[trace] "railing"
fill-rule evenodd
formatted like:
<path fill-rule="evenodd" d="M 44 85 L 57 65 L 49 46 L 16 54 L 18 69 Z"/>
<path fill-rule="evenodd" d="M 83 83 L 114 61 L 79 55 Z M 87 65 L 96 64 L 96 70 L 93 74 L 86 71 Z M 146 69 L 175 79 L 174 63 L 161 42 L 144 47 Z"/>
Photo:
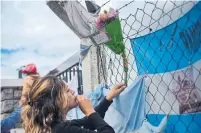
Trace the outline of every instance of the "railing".
<path fill-rule="evenodd" d="M 65 81 L 68 83 L 73 79 L 73 76 L 77 76 L 78 82 L 78 89 L 77 87 L 78 94 L 83 94 L 83 89 L 82 74 L 82 70 L 80 69 L 79 60 L 79 53 L 77 53 L 75 54 L 69 58 L 57 67 L 53 69 L 53 70 L 48 73 L 51 74 L 52 74 Z"/>
<path fill-rule="evenodd" d="M 80 70 L 79 65 L 79 63 L 76 63 L 76 64 L 68 68 L 64 71 L 58 74 L 57 77 L 61 79 L 62 79 L 68 83 L 69 82 L 72 80 L 73 76 L 77 76 L 78 82 L 78 89 L 77 87 L 78 94 L 83 94 L 83 90 L 82 87 L 83 89 L 82 84 L 83 86 L 82 79 L 82 70 Z"/>

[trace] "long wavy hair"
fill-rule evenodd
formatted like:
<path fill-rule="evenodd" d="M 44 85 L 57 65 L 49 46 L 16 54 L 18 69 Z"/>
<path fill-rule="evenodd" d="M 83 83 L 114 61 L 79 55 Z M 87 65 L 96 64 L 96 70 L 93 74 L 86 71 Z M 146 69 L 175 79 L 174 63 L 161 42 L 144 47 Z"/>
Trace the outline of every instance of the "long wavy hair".
<path fill-rule="evenodd" d="M 62 121 L 65 119 L 65 116 L 68 109 L 68 94 L 66 91 L 67 86 L 63 81 L 59 79 L 54 76 L 49 75 L 35 80 L 29 93 L 28 102 L 29 103 L 22 108 L 21 116 L 23 121 L 23 125 L 26 133 L 51 133 L 51 125 L 53 122 Z"/>

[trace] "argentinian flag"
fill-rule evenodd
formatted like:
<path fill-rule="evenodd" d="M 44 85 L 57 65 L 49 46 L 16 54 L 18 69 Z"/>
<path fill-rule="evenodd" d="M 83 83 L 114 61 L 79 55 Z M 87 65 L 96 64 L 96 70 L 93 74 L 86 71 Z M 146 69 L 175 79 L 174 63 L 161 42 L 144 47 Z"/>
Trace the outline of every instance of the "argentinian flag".
<path fill-rule="evenodd" d="M 137 69 L 140 75 L 146 75 L 147 77 L 145 81 L 146 91 L 145 102 L 146 100 L 146 109 L 147 119 L 150 123 L 154 125 L 158 125 L 162 119 L 166 114 L 170 114 L 168 118 L 168 122 L 164 133 L 201 133 L 201 2 L 198 2 L 190 11 L 180 18 L 171 24 L 159 30 L 141 37 L 131 39 L 132 48 L 135 56 Z"/>

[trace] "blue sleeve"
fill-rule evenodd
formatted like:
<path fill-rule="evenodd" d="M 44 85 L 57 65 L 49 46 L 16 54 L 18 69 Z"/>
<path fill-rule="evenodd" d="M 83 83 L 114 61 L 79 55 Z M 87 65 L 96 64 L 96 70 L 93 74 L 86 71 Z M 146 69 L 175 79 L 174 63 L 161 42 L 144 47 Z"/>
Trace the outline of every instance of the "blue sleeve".
<path fill-rule="evenodd" d="M 17 107 L 10 115 L 0 121 L 1 123 L 1 132 L 3 132 L 1 133 L 6 132 L 15 127 L 16 124 L 20 122 L 21 119 L 20 118 L 21 114 L 20 116 L 21 111 L 21 107 Z"/>

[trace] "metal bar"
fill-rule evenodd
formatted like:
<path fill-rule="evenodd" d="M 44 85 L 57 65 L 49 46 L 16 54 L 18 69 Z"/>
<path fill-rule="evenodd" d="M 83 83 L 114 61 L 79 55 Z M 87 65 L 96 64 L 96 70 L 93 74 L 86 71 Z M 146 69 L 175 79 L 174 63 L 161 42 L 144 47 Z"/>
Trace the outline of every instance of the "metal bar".
<path fill-rule="evenodd" d="M 82 94 L 81 88 L 82 89 L 81 85 L 80 78 L 79 66 L 77 66 L 77 72 L 78 84 L 78 89 L 77 87 L 78 94 Z"/>
<path fill-rule="evenodd" d="M 64 75 L 64 71 L 62 74 L 62 79 L 63 81 L 65 76 Z"/>
<path fill-rule="evenodd" d="M 73 69 L 73 75 L 75 75 L 75 66 Z"/>
<path fill-rule="evenodd" d="M 68 71 L 66 69 L 65 74 L 66 72 L 66 76 L 65 79 L 66 77 L 66 82 L 68 82 Z"/>
<path fill-rule="evenodd" d="M 69 75 L 70 73 L 69 77 L 71 81 L 72 78 L 71 71 L 71 67 L 69 70 Z"/>

